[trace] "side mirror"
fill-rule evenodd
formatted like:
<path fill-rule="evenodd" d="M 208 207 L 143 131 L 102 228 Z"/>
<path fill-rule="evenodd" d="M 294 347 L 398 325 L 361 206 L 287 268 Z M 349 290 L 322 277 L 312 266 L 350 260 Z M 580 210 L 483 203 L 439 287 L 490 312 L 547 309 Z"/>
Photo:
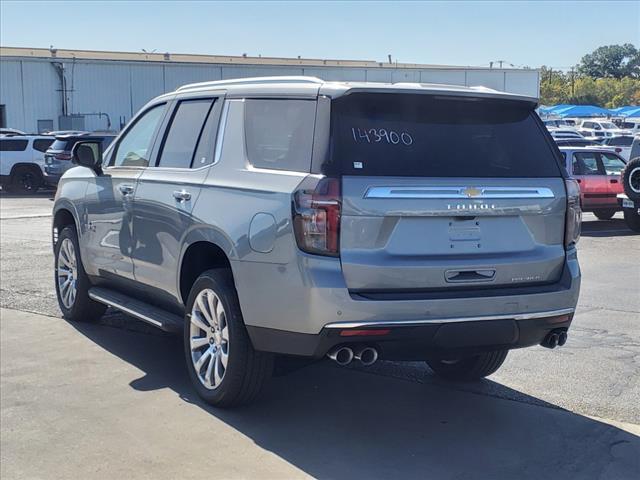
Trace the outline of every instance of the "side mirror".
<path fill-rule="evenodd" d="M 72 149 L 72 163 L 89 168 L 97 172 L 101 171 L 102 155 L 102 147 L 101 142 L 93 141 L 88 141 L 84 142 L 77 142 Z"/>

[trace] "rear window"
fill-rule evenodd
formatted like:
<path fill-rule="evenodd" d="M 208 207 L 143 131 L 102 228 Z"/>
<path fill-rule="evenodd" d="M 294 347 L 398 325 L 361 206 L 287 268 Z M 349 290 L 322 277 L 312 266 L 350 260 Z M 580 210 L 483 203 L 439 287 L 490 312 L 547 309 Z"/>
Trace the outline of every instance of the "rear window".
<path fill-rule="evenodd" d="M 53 139 L 35 139 L 33 143 L 33 148 L 38 151 L 43 152 L 45 152 L 53 142 Z"/>
<path fill-rule="evenodd" d="M 25 151 L 29 140 L 15 140 L 0 140 L 0 151 Z"/>
<path fill-rule="evenodd" d="M 57 139 L 48 147 L 52 150 L 61 151 L 69 150 L 70 151 L 72 146 L 72 142 L 68 140 L 65 140 Z"/>
<path fill-rule="evenodd" d="M 608 145 L 615 146 L 631 146 L 631 145 L 633 141 L 633 137 L 627 136 L 629 137 L 615 137 L 611 139 L 608 141 Z"/>
<path fill-rule="evenodd" d="M 555 156 L 529 106 L 518 102 L 487 99 L 467 99 L 426 95 L 374 94 L 352 94 L 334 101 L 332 108 L 332 155 L 324 169 L 327 174 L 387 176 L 462 177 L 555 177 L 561 175 Z"/>

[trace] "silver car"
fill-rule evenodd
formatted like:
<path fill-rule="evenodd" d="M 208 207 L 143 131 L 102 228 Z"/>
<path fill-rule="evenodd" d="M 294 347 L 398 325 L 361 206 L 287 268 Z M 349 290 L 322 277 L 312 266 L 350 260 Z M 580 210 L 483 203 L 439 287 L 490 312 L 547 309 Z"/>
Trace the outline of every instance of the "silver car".
<path fill-rule="evenodd" d="M 442 378 L 473 381 L 498 370 L 510 349 L 538 345 L 554 348 L 565 343 L 578 298 L 581 277 L 576 250 L 580 229 L 579 188 L 566 174 L 558 149 L 534 111 L 536 99 L 480 88 L 434 85 L 324 82 L 311 77 L 276 77 L 209 82 L 185 86 L 149 102 L 103 154 L 98 142 L 79 141 L 73 151 L 76 167 L 66 171 L 59 184 L 54 209 L 53 234 L 58 302 L 65 318 L 74 321 L 94 321 L 110 306 L 167 331 L 182 332 L 190 379 L 203 400 L 220 407 L 252 401 L 270 376 L 276 355 L 370 365 L 378 359 L 424 361 Z"/>

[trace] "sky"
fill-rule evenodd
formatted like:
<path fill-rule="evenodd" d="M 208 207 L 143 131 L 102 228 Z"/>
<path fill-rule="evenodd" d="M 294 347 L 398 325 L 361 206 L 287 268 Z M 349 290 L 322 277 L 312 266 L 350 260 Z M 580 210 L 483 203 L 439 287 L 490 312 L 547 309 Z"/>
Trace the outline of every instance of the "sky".
<path fill-rule="evenodd" d="M 388 54 L 397 62 L 451 65 L 488 66 L 491 61 L 505 60 L 505 65 L 537 67 L 544 65 L 565 70 L 578 63 L 584 55 L 603 45 L 630 43 L 640 47 L 640 0 L 575 2 L 564 1 L 508 2 L 466 1 L 436 2 L 339 2 L 218 2 L 128 1 L 104 2 L 96 1 L 36 2 L 1 0 L 0 5 L 0 46 L 96 50 L 132 51 L 155 50 L 159 52 L 288 57 L 387 61 Z"/>

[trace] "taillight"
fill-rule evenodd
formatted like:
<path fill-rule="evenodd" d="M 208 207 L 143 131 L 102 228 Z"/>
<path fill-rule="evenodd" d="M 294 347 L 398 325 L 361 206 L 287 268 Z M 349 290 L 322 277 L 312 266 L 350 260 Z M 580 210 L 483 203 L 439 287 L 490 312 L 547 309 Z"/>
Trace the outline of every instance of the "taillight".
<path fill-rule="evenodd" d="M 293 196 L 293 226 L 298 247 L 308 253 L 330 256 L 339 256 L 339 235 L 341 211 L 341 203 L 340 180 L 336 178 L 320 177 L 307 177 L 298 188 Z"/>
<path fill-rule="evenodd" d="M 574 245 L 579 241 L 581 230 L 581 223 L 582 213 L 580 203 L 580 189 L 577 181 L 573 179 L 566 179 L 565 182 L 567 194 L 567 206 L 565 232 L 565 247 L 569 247 Z"/>
<path fill-rule="evenodd" d="M 56 153 L 58 154 L 54 154 L 54 158 L 58 160 L 70 160 L 72 159 L 72 155 L 67 153 Z"/>

